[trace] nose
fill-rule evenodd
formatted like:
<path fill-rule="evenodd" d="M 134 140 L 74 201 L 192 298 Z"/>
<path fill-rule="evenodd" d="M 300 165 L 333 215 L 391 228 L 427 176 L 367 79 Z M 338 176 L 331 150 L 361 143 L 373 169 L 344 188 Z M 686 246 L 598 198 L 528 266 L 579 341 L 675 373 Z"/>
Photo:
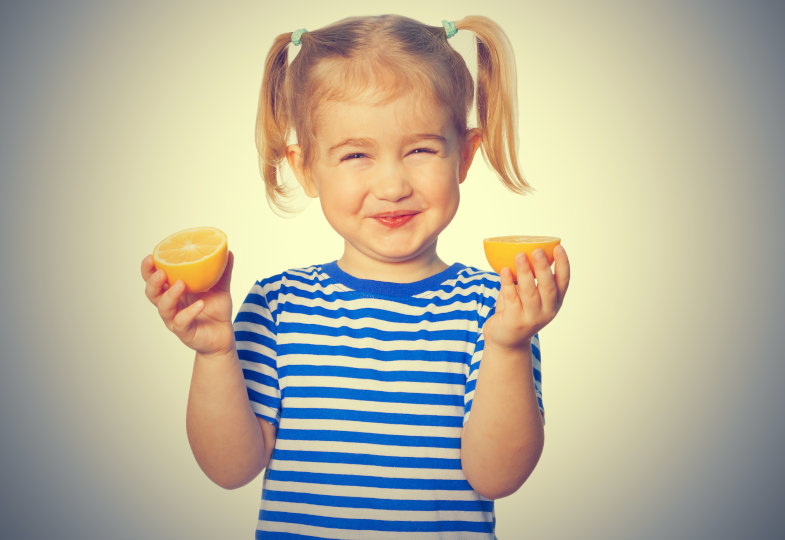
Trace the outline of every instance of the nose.
<path fill-rule="evenodd" d="M 371 192 L 377 199 L 394 202 L 404 199 L 412 194 L 413 188 L 409 177 L 409 173 L 401 163 L 390 161 L 379 166 L 372 181 Z"/>

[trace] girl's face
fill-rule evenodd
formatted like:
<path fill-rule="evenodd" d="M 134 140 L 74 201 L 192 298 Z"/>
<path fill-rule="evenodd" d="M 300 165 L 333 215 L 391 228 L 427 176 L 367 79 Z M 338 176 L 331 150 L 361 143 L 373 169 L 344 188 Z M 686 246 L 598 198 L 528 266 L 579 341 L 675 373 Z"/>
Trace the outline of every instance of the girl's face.
<path fill-rule="evenodd" d="M 321 104 L 315 115 L 315 144 L 312 163 L 304 165 L 300 148 L 296 145 L 289 147 L 288 158 L 298 179 L 310 196 L 319 198 L 324 214 L 331 225 L 345 240 L 345 249 L 339 264 L 344 271 L 361 278 L 405 282 L 424 278 L 444 269 L 447 265 L 436 256 L 437 237 L 454 217 L 459 203 L 459 184 L 463 182 L 480 141 L 479 131 L 473 130 L 462 136 L 456 130 L 447 109 L 434 100 L 424 100 L 408 95 L 380 105 L 361 99 L 345 102 L 329 102 Z"/>

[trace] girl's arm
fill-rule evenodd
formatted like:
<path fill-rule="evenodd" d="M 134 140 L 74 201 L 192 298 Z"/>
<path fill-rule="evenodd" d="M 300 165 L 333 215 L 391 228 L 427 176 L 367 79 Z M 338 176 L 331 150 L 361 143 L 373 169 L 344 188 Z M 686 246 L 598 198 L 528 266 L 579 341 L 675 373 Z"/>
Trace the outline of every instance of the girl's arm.
<path fill-rule="evenodd" d="M 229 489 L 245 485 L 259 474 L 269 461 L 276 437 L 275 428 L 265 420 L 258 419 L 251 408 L 237 351 L 231 319 L 232 305 L 229 288 L 234 257 L 230 251 L 226 269 L 220 281 L 209 291 L 199 294 L 187 294 L 181 280 L 167 288 L 165 272 L 155 269 L 151 256 L 146 256 L 142 263 L 142 275 L 146 282 L 146 296 L 157 307 L 160 316 L 166 325 L 183 343 L 196 352 L 186 418 L 186 428 L 193 453 L 199 465 L 209 478 L 219 485 Z"/>
<path fill-rule="evenodd" d="M 228 489 L 240 487 L 254 479 L 268 464 L 276 438 L 276 431 L 273 425 L 255 415 L 248 400 L 245 383 L 236 350 L 212 355 L 196 354 L 187 408 L 186 425 L 189 441 L 196 460 L 207 476 L 217 484 Z"/>
<path fill-rule="evenodd" d="M 555 272 L 551 272 L 543 253 L 535 253 L 533 264 L 537 278 L 536 283 L 523 253 L 516 260 L 518 284 L 514 284 L 511 272 L 505 268 L 501 275 L 501 288 L 497 302 L 496 312 L 486 323 L 483 329 L 485 344 L 470 416 L 463 430 L 461 459 L 464 474 L 475 491 L 488 499 L 496 499 L 513 493 L 523 484 L 535 467 L 542 451 L 544 440 L 543 424 L 536 396 L 532 371 L 531 338 L 555 317 L 561 305 L 569 283 L 569 263 L 564 249 L 559 245 L 554 252 Z"/>

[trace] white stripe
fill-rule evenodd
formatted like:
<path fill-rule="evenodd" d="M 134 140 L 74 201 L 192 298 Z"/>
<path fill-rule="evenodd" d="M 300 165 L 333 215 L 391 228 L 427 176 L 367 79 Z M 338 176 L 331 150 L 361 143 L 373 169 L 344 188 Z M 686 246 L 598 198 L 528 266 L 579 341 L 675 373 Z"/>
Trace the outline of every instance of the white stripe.
<path fill-rule="evenodd" d="M 443 416 L 462 416 L 464 403 L 457 405 L 428 405 L 370 401 L 338 398 L 319 398 L 287 397 L 287 408 L 294 409 L 300 408 L 309 409 L 360 411 L 387 413 L 410 414 L 424 416 L 430 415 Z"/>
<path fill-rule="evenodd" d="M 265 417 L 270 418 L 279 419 L 278 411 L 260 403 L 256 402 L 251 402 L 251 406 L 254 413 Z"/>
<path fill-rule="evenodd" d="M 275 351 L 264 345 L 260 343 L 254 341 L 248 340 L 237 340 L 237 345 L 238 349 L 246 350 L 257 353 L 263 356 L 269 357 L 274 359 L 276 354 Z"/>
<path fill-rule="evenodd" d="M 385 352 L 392 351 L 419 351 L 442 352 L 465 352 L 467 344 L 463 341 L 445 340 L 432 341 L 424 339 L 410 340 L 393 340 L 389 341 L 366 337 L 359 338 L 344 336 L 333 336 L 317 334 L 303 334 L 291 332 L 293 333 L 278 334 L 278 344 L 285 345 L 292 343 L 300 344 L 304 343 L 315 346 L 345 346 L 357 348 L 370 348 Z"/>
<path fill-rule="evenodd" d="M 377 298 L 370 299 L 363 297 L 348 299 L 339 302 L 334 298 L 315 298 L 303 297 L 290 292 L 278 296 L 278 302 L 304 306 L 311 308 L 316 307 L 327 309 L 334 309 L 335 304 L 340 304 L 342 308 L 351 311 L 363 309 L 371 309 L 404 315 L 419 317 L 426 313 L 435 314 L 451 313 L 459 310 L 467 312 L 467 315 L 472 316 L 480 306 L 476 301 L 461 301 L 457 300 L 448 304 L 436 306 L 428 304 L 420 306 L 409 305 L 402 302 Z"/>
<path fill-rule="evenodd" d="M 275 335 L 267 329 L 268 328 L 261 324 L 248 321 L 238 321 L 234 323 L 234 332 L 243 331 L 260 335 L 270 339 L 275 340 Z M 265 318 L 269 317 L 269 314 L 264 316 Z"/>
<path fill-rule="evenodd" d="M 300 355 L 285 355 L 280 361 L 281 365 L 285 364 L 294 365 L 333 366 L 349 367 L 361 369 L 368 369 L 386 372 L 410 371 L 444 373 L 467 373 L 464 363 L 430 360 L 383 360 L 371 358 L 361 358 L 338 355 L 320 355 L 306 356 L 307 360 L 296 360 Z"/>
<path fill-rule="evenodd" d="M 287 375 L 284 380 L 287 387 L 301 387 L 306 388 L 321 387 L 366 390 L 385 392 L 412 393 L 452 396 L 463 396 L 465 385 L 422 382 L 398 381 L 382 381 L 371 379 L 350 378 L 338 376 L 313 376 Z M 434 377 L 439 377 L 435 373 Z"/>
<path fill-rule="evenodd" d="M 287 429 L 312 430 L 323 430 L 327 424 L 331 431 L 348 431 L 360 433 L 392 435 L 419 436 L 458 438 L 461 432 L 461 427 L 446 427 L 379 423 L 338 420 L 303 419 L 283 418 L 282 421 Z"/>
<path fill-rule="evenodd" d="M 491 540 L 495 538 L 493 534 L 485 534 L 465 532 L 458 533 L 422 532 L 386 532 L 382 533 L 356 530 L 330 529 L 308 525 L 280 523 L 266 523 L 259 521 L 258 530 L 273 532 L 285 532 L 312 536 L 334 540 L 367 540 L 371 538 L 381 540 L 439 540 L 445 538 L 459 538 L 463 540 Z"/>
<path fill-rule="evenodd" d="M 260 393 L 264 395 L 273 396 L 279 398 L 280 394 L 279 390 L 272 386 L 264 384 L 254 381 L 247 379 L 245 381 L 246 387 L 251 389 L 256 392 Z"/>
<path fill-rule="evenodd" d="M 394 457 L 398 456 L 420 458 L 460 459 L 460 449 L 454 448 L 414 447 L 402 447 L 365 443 L 330 441 L 312 442 L 319 451 L 330 452 L 365 454 Z M 278 439 L 274 448 L 282 450 L 304 450 L 303 441 Z M 338 487 L 338 492 L 342 489 Z"/>
<path fill-rule="evenodd" d="M 365 317 L 356 319 L 346 317 L 330 318 L 318 314 L 286 313 L 284 321 L 288 322 L 319 325 L 331 328 L 344 327 L 354 329 L 378 328 L 379 324 L 378 319 Z M 395 332 L 415 332 L 421 330 L 435 331 L 448 330 L 456 330 L 456 320 L 430 321 L 421 319 L 414 322 L 385 322 L 384 331 Z M 470 331 L 477 331 L 476 321 L 472 319 L 460 321 L 466 325 L 466 329 Z"/>
<path fill-rule="evenodd" d="M 428 511 L 414 511 L 388 510 L 321 506 L 304 503 L 274 501 L 269 501 L 264 507 L 269 510 L 275 511 L 307 514 L 324 517 L 347 519 L 366 519 L 396 522 L 404 521 L 425 522 L 450 521 L 462 521 L 477 522 L 482 520 L 477 518 L 483 515 L 474 512 L 458 511 L 442 511 L 438 512 Z"/>
<path fill-rule="evenodd" d="M 276 380 L 278 377 L 277 371 L 272 367 L 264 363 L 260 362 L 245 360 L 240 360 L 240 365 L 242 369 L 248 370 L 263 374 L 271 377 Z M 273 355 L 266 355 L 270 358 L 274 359 L 276 357 Z M 249 350 L 247 349 L 243 349 L 238 347 L 238 350 Z"/>
<path fill-rule="evenodd" d="M 406 500 L 432 500 L 461 501 L 484 500 L 472 491 L 452 490 L 417 490 L 381 488 L 357 486 L 344 486 L 271 480 L 266 480 L 265 488 L 275 491 L 335 496 L 346 496 L 385 499 Z"/>
<path fill-rule="evenodd" d="M 284 275 L 279 281 L 270 282 L 263 287 L 257 285 L 251 290 L 257 293 L 280 289 L 282 285 L 306 293 L 306 296 L 312 296 L 315 291 L 327 295 L 351 292 L 346 286 L 330 281 L 326 275 L 307 275 L 291 271 L 291 274 L 300 276 L 304 281 L 289 279 Z M 489 291 L 496 292 L 496 290 L 492 285 L 488 285 L 488 274 L 479 274 L 473 277 L 452 279 L 447 281 L 437 290 L 428 290 L 412 297 L 425 300 L 436 299 L 442 300 L 449 299 L 457 294 L 464 295 L 472 295 L 477 294 L 484 297 Z M 396 302 L 396 298 L 381 298 L 381 300 Z M 492 284 L 495 280 L 490 280 Z"/>
<path fill-rule="evenodd" d="M 376 478 L 427 480 L 466 480 L 461 469 L 441 469 L 394 467 L 360 464 L 327 463 L 298 461 L 280 460 L 273 459 L 271 466 L 274 470 L 284 473 L 288 471 L 293 471 L 311 473 L 320 473 L 342 475 L 352 475 Z"/>

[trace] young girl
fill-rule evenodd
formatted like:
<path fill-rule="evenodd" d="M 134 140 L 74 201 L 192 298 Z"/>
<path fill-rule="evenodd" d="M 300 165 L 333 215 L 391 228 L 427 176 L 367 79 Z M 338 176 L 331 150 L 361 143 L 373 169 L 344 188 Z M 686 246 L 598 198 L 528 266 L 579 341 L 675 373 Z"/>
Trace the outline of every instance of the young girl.
<path fill-rule="evenodd" d="M 569 265 L 564 249 L 556 249 L 554 273 L 540 251 L 533 256 L 534 276 L 522 254 L 516 262 L 516 276 L 507 268 L 500 276 L 456 263 L 448 265 L 436 253 L 437 237 L 457 212 L 460 189 L 478 146 L 506 185 L 519 193 L 528 187 L 519 173 L 515 148 L 515 70 L 507 39 L 495 22 L 475 16 L 434 28 L 397 15 L 346 19 L 316 31 L 287 33 L 276 38 L 266 64 L 258 114 L 257 139 L 268 196 L 277 205 L 286 201 L 277 170 L 285 157 L 306 194 L 319 199 L 327 220 L 346 243 L 338 261 L 288 271 L 256 282 L 233 322 L 229 286 L 233 257 L 221 281 L 208 293 L 187 295 L 182 281 L 166 288 L 164 272 L 154 269 L 150 255 L 141 263 L 147 294 L 166 324 L 196 355 L 187 412 L 187 432 L 196 459 L 209 478 L 226 489 L 245 485 L 265 469 L 257 538 L 494 538 L 494 499 L 516 492 L 535 467 L 544 444 L 537 332 L 557 315 L 569 282 Z M 474 101 L 474 83 L 462 57 L 447 42 L 456 30 L 472 31 L 478 39 L 477 128 L 467 129 L 467 115 Z M 289 49 L 300 46 L 290 65 Z"/>

